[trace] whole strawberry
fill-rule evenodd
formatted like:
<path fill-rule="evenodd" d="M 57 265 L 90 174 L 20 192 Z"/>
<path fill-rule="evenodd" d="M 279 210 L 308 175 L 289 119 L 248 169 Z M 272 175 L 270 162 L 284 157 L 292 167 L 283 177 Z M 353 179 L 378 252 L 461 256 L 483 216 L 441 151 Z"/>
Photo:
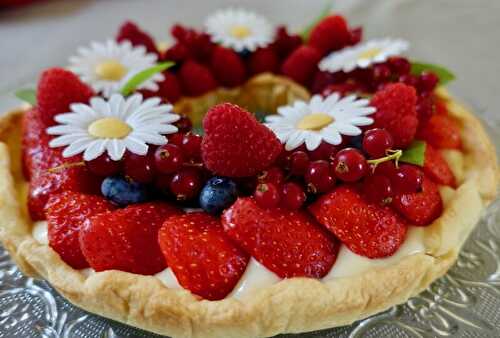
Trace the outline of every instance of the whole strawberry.
<path fill-rule="evenodd" d="M 430 179 L 439 184 L 448 185 L 452 187 L 456 187 L 456 180 L 454 175 L 446 161 L 439 151 L 427 143 L 425 154 L 424 166 L 423 168 L 424 172 Z"/>
<path fill-rule="evenodd" d="M 173 216 L 167 219 L 159 231 L 159 244 L 167 262 L 181 285 L 193 293 L 210 300 L 217 300 L 225 298 L 233 289 L 246 269 L 249 257 L 229 240 L 224 233 L 220 220 L 205 213 L 200 212 Z"/>
<path fill-rule="evenodd" d="M 205 132 L 202 143 L 202 155 L 203 161 L 207 168 L 218 175 L 232 177 L 245 177 L 255 175 L 272 164 L 281 152 L 282 146 L 274 133 L 265 126 L 257 121 L 253 115 L 239 106 L 228 103 L 222 103 L 211 108 L 207 113 L 203 121 L 203 125 Z"/>
<path fill-rule="evenodd" d="M 134 46 L 144 46 L 147 52 L 152 53 L 159 54 L 158 50 L 155 43 L 149 34 L 146 33 L 139 28 L 138 25 L 131 21 L 125 21 L 120 28 L 116 38 L 117 41 L 120 42 L 127 40 Z"/>
<path fill-rule="evenodd" d="M 310 34 L 308 44 L 320 50 L 325 54 L 331 51 L 340 49 L 351 43 L 351 34 L 348 28 L 345 18 L 339 15 L 331 15 L 321 20 L 313 29 Z"/>
<path fill-rule="evenodd" d="M 339 238 L 341 242 L 356 254 L 371 258 L 379 258 L 392 256 L 404 241 L 407 230 L 407 224 L 398 214 L 388 207 L 366 201 L 354 187 L 344 185 L 338 187 L 331 192 L 320 197 L 309 209 L 318 221 Z"/>
<path fill-rule="evenodd" d="M 62 68 L 50 68 L 42 73 L 41 77 L 38 83 L 37 92 L 37 106 L 42 122 L 47 126 L 55 125 L 54 116 L 69 112 L 69 106 L 73 103 L 87 103 L 94 94 L 93 90 L 79 79 L 75 74 Z"/>
<path fill-rule="evenodd" d="M 394 140 L 394 144 L 395 148 L 403 149 L 409 146 L 414 139 L 418 125 L 416 106 L 417 98 L 415 89 L 413 87 L 400 83 L 386 85 L 375 94 L 371 101 L 371 105 L 378 109 L 372 116 L 375 121 L 373 127 L 383 128 L 390 132 Z"/>
<path fill-rule="evenodd" d="M 32 108 L 24 113 L 22 120 L 22 167 L 24 176 L 28 181 L 32 174 L 42 169 L 47 169 L 51 162 L 48 158 L 52 157 L 51 155 L 53 152 L 49 150 L 48 144 L 50 140 L 50 136 L 45 132 L 46 126 L 42 121 L 39 113 L 36 108 Z M 46 148 L 50 152 L 44 151 Z"/>
<path fill-rule="evenodd" d="M 291 53 L 284 62 L 281 68 L 282 73 L 297 82 L 305 85 L 309 83 L 312 79 L 317 70 L 317 66 L 322 57 L 322 53 L 312 46 L 302 45 Z"/>
<path fill-rule="evenodd" d="M 211 68 L 217 80 L 222 86 L 231 87 L 237 86 L 243 83 L 246 78 L 246 72 L 245 65 L 238 54 L 232 50 L 221 46 L 214 47 L 214 50 L 211 59 Z"/>
<path fill-rule="evenodd" d="M 165 203 L 155 202 L 135 205 L 111 212 L 94 216 L 86 220 L 80 231 L 80 244 L 83 254 L 91 267 L 97 271 L 118 270 L 139 274 L 150 275 L 160 272 L 167 266 L 158 243 L 158 232 L 163 223 L 171 216 L 181 213 L 178 209 Z"/>
<path fill-rule="evenodd" d="M 321 278 L 329 272 L 336 259 L 339 247 L 337 241 L 321 227 L 305 211 L 290 211 L 278 208 L 272 209 L 260 208 L 253 198 L 239 198 L 232 207 L 226 210 L 221 218 L 226 234 L 245 251 L 255 258 L 267 268 L 282 278 L 301 277 Z"/>
<path fill-rule="evenodd" d="M 99 196 L 89 195 L 67 191 L 59 194 L 51 196 L 46 206 L 46 211 L 48 226 L 48 232 L 49 246 L 59 254 L 62 260 L 75 269 L 81 269 L 89 267 L 89 265 L 82 253 L 80 248 L 79 237 L 80 230 L 84 222 L 88 217 L 113 210 L 115 207 L 105 199 Z"/>
<path fill-rule="evenodd" d="M 443 204 L 437 185 L 428 178 L 424 177 L 422 188 L 421 192 L 410 194 L 406 194 L 395 196 L 391 205 L 406 218 L 412 225 L 423 226 L 428 225 L 431 223 L 441 215 L 443 210 Z"/>

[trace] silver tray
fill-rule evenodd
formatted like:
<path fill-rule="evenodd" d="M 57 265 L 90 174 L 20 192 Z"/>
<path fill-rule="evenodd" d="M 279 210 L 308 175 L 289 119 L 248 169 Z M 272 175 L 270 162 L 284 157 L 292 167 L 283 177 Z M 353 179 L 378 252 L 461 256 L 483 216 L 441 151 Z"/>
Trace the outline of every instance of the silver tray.
<path fill-rule="evenodd" d="M 447 275 L 433 283 L 427 290 L 403 304 L 349 326 L 297 335 L 281 335 L 280 338 L 302 337 L 306 338 L 333 337 L 463 337 L 500 337 L 500 199 L 489 207 L 480 223 L 465 245 L 456 264 Z M 63 338 L 78 337 L 161 337 L 156 335 L 85 312 L 66 301 L 46 282 L 25 277 L 11 260 L 5 250 L 0 245 L 0 337 L 59 337 Z M 495 131 L 500 130 L 498 116 L 484 112 L 481 115 L 488 125 L 496 142 L 500 141 Z"/>

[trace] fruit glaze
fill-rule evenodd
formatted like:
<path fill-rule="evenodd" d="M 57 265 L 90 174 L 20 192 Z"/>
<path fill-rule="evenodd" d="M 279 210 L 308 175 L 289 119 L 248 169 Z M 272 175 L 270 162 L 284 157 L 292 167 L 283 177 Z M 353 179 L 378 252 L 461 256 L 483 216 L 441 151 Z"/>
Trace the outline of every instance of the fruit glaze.
<path fill-rule="evenodd" d="M 36 91 L 18 93 L 33 106 L 24 114 L 22 144 L 24 176 L 29 181 L 27 203 L 34 225 L 32 237 L 54 249 L 65 263 L 87 275 L 111 269 L 158 277 L 168 288 L 185 288 L 202 299 L 215 300 L 243 295 L 286 278 L 305 277 L 326 280 L 355 275 L 376 266 L 392 264 L 405 256 L 425 252 L 422 229 L 439 218 L 461 175 L 461 137 L 459 123 L 448 113 L 446 99 L 439 87 L 454 78 L 444 67 L 409 60 L 402 55 L 410 45 L 404 40 L 383 38 L 362 43 L 362 28 L 350 26 L 341 15 L 324 16 L 300 35 L 291 34 L 284 26 L 273 28 L 266 18 L 245 10 L 230 9 L 218 11 L 207 18 L 204 32 L 176 24 L 171 30 L 175 41 L 170 47 L 156 43 L 132 21 L 122 25 L 116 38 L 79 48 L 66 68 L 52 68 L 42 72 Z M 206 109 L 196 104 L 223 88 L 228 94 L 253 82 L 271 78 L 291 85 L 304 99 L 290 99 L 278 108 L 252 112 L 221 97 Z M 182 110 L 188 100 L 195 109 Z"/>

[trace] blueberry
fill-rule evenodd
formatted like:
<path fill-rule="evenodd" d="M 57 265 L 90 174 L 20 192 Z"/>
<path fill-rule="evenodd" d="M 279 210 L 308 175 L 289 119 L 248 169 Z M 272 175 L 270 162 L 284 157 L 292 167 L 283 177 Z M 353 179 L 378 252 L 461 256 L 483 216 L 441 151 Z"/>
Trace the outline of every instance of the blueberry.
<path fill-rule="evenodd" d="M 149 193 L 147 187 L 143 184 L 138 183 L 130 181 L 122 177 L 116 176 L 108 177 L 103 180 L 101 187 L 101 192 L 105 198 L 110 200 L 120 206 L 125 206 L 131 204 L 144 202 L 149 199 Z"/>
<path fill-rule="evenodd" d="M 202 209 L 211 214 L 218 214 L 231 205 L 237 199 L 237 190 L 236 183 L 228 178 L 215 176 L 209 179 L 201 191 L 199 198 L 199 202 Z"/>

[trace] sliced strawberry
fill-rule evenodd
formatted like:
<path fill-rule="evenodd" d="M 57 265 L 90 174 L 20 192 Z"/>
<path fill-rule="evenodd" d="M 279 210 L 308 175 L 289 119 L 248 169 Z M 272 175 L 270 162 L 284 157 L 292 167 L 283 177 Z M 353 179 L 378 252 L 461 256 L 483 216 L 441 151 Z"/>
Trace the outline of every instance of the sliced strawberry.
<path fill-rule="evenodd" d="M 407 230 L 407 224 L 399 215 L 388 207 L 367 202 L 352 186 L 340 186 L 331 192 L 320 197 L 309 209 L 316 219 L 339 238 L 350 250 L 357 254 L 371 258 L 381 258 L 394 254 L 404 241 Z"/>
<path fill-rule="evenodd" d="M 71 168 L 63 169 L 53 172 L 43 170 L 32 176 L 29 186 L 28 207 L 32 221 L 45 219 L 45 206 L 50 196 L 67 191 L 79 192 L 87 194 L 99 194 L 102 178 L 94 176 L 88 171 L 86 167 L 75 167 Z"/>
<path fill-rule="evenodd" d="M 44 145 L 48 145 L 49 137 L 45 132 L 46 126 L 41 120 L 37 109 L 33 108 L 23 114 L 22 125 L 22 167 L 25 178 L 29 180 L 33 172 L 46 165 L 47 161 L 47 152 L 44 151 Z"/>
<path fill-rule="evenodd" d="M 392 206 L 398 211 L 410 222 L 415 225 L 420 226 L 428 225 L 431 223 L 441 215 L 443 210 L 443 204 L 437 185 L 425 176 L 424 179 L 421 192 L 396 196 L 393 198 Z"/>
<path fill-rule="evenodd" d="M 418 138 L 423 139 L 434 147 L 438 148 L 461 149 L 461 136 L 460 127 L 454 119 L 448 116 L 436 114 L 427 121 L 424 125 L 419 128 Z"/>
<path fill-rule="evenodd" d="M 233 177 L 240 177 L 253 176 L 270 166 L 281 152 L 282 147 L 280 142 L 271 130 L 257 121 L 253 115 L 239 106 L 228 103 L 224 103 L 212 107 L 207 113 L 203 121 L 203 125 L 205 132 L 202 143 L 202 153 L 203 161 L 208 169 L 219 175 Z"/>
<path fill-rule="evenodd" d="M 80 244 L 83 254 L 91 267 L 97 271 L 114 270 L 119 270 L 138 274 L 151 275 L 159 272 L 166 268 L 166 262 L 158 243 L 158 232 L 163 223 L 171 216 L 181 213 L 178 209 L 166 203 L 155 202 L 135 205 L 108 213 L 97 215 L 87 219 L 80 231 Z"/>
<path fill-rule="evenodd" d="M 427 143 L 425 154 L 425 158 L 423 170 L 426 175 L 435 182 L 439 184 L 448 185 L 454 187 L 456 186 L 456 180 L 453 173 L 441 153 L 433 147 Z"/>
<path fill-rule="evenodd" d="M 46 206 L 46 212 L 48 224 L 48 232 L 49 244 L 60 256 L 62 260 L 75 269 L 82 269 L 90 266 L 81 252 L 79 240 L 79 235 L 81 227 L 86 219 L 91 216 L 109 211 L 115 208 L 112 204 L 102 197 L 66 191 L 60 194 L 51 196 Z"/>
<path fill-rule="evenodd" d="M 274 209 L 266 209 L 259 207 L 253 198 L 239 198 L 230 208 L 225 211 L 222 217 L 222 223 L 227 235 L 244 250 L 281 278 L 302 277 L 321 278 L 327 274 L 336 260 L 339 247 L 338 242 L 322 228 L 305 211 L 290 211 L 278 208 Z"/>
<path fill-rule="evenodd" d="M 79 79 L 75 74 L 62 68 L 50 68 L 43 72 L 38 83 L 37 92 L 37 105 L 42 122 L 47 126 L 55 124 L 54 116 L 63 113 L 69 112 L 69 107 L 71 103 L 87 103 L 94 94 L 93 90 Z"/>
<path fill-rule="evenodd" d="M 206 299 L 213 300 L 223 299 L 231 292 L 244 272 L 249 258 L 247 254 L 233 244 L 226 236 L 219 219 L 202 212 L 174 216 L 170 217 L 163 225 L 159 232 L 159 244 L 167 262 L 181 285 L 192 292 Z"/>

